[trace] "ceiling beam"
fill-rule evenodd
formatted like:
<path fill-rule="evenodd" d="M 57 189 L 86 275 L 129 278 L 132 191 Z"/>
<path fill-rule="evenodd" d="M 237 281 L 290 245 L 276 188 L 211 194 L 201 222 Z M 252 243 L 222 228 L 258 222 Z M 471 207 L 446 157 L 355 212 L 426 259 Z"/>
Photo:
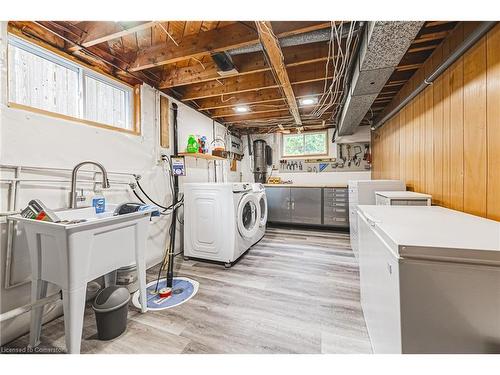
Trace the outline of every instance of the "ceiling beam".
<path fill-rule="evenodd" d="M 420 68 L 423 64 L 424 63 L 418 63 L 414 64 L 400 65 L 395 68 L 395 70 L 400 71 L 415 70 Z"/>
<path fill-rule="evenodd" d="M 118 38 L 146 29 L 151 28 L 158 22 L 154 21 L 140 21 L 129 27 L 124 27 L 116 22 L 109 22 L 98 21 L 94 22 L 91 22 L 86 28 L 84 37 L 77 43 L 81 46 L 73 46 L 68 49 L 71 53 L 80 50 L 82 46 L 86 48 Z"/>
<path fill-rule="evenodd" d="M 227 97 L 238 93 L 254 91 L 273 88 L 279 88 L 280 86 L 275 80 L 270 71 L 255 73 L 232 77 L 219 80 L 185 86 L 183 90 L 177 89 L 182 97 L 182 101 L 186 101 L 218 96 L 223 95 Z M 292 86 L 303 83 L 321 81 L 325 80 L 325 62 L 317 62 L 288 68 L 288 76 Z M 328 79 L 332 79 L 332 73 L 330 70 Z"/>
<path fill-rule="evenodd" d="M 271 111 L 265 114 L 261 113 L 253 113 L 242 116 L 240 116 L 229 121 L 226 121 L 226 118 L 220 118 L 225 122 L 229 122 L 233 123 L 238 122 L 245 122 L 249 120 L 264 120 L 275 119 L 279 121 L 281 119 L 293 119 L 288 109 L 280 110 Z"/>
<path fill-rule="evenodd" d="M 219 96 L 206 98 L 197 100 L 197 104 L 200 110 L 206 110 L 231 107 L 238 105 L 248 105 L 271 102 L 284 102 L 284 99 L 280 91 L 276 88 L 269 89 L 264 89 L 256 91 L 246 92 L 233 94 L 229 96 Z M 319 81 L 315 82 L 301 83 L 294 84 L 294 91 L 297 98 L 313 96 L 318 96 L 322 94 L 324 89 L 324 81 Z M 327 82 L 330 84 L 331 80 Z"/>
<path fill-rule="evenodd" d="M 134 75 L 126 72 L 126 63 L 120 60 L 115 56 L 97 46 L 93 46 L 88 49 L 77 51 L 72 53 L 68 52 L 67 47 L 71 39 L 61 36 L 60 31 L 53 30 L 55 24 L 42 21 L 16 22 L 8 23 L 8 31 L 21 37 L 32 39 L 33 43 L 40 45 L 45 48 L 68 59 L 83 63 L 102 73 L 116 77 L 130 84 L 134 85 L 143 82 L 154 85 L 155 83 L 150 76 L 139 73 Z"/>
<path fill-rule="evenodd" d="M 439 31 L 441 32 L 429 33 L 423 34 L 418 36 L 412 43 L 412 47 L 415 44 L 431 41 L 442 39 L 444 39 L 449 33 L 449 31 Z"/>
<path fill-rule="evenodd" d="M 195 101 L 199 106 L 200 110 L 209 110 L 223 108 L 233 107 L 237 105 L 248 105 L 260 103 L 275 102 L 284 102 L 284 99 L 277 88 L 273 88 L 269 89 L 265 89 L 257 91 L 246 92 L 227 96 L 219 96 L 206 98 Z"/>
<path fill-rule="evenodd" d="M 259 113 L 264 113 L 271 112 L 279 110 L 287 110 L 288 108 L 287 104 L 282 101 L 280 102 L 274 102 L 263 103 L 251 105 L 249 107 L 252 114 Z M 213 118 L 234 117 L 246 115 L 242 113 L 234 111 L 234 108 L 224 108 L 210 111 L 210 117 Z M 302 110 L 313 109 L 316 104 L 312 104 L 308 105 L 298 105 L 298 108 Z"/>
<path fill-rule="evenodd" d="M 258 43 L 258 36 L 254 29 L 245 23 L 238 22 L 234 24 L 220 28 L 185 37 L 180 41 L 178 46 L 161 43 L 141 50 L 135 60 L 131 65 L 130 70 L 137 71 L 154 67 L 173 63 L 191 58 L 198 58 L 209 53 L 225 51 Z M 330 23 L 326 22 L 300 21 L 302 22 L 284 22 L 280 27 L 279 37 L 287 36 L 330 27 Z"/>
<path fill-rule="evenodd" d="M 274 111 L 271 111 L 267 113 L 254 113 L 248 114 L 244 116 L 235 117 L 230 119 L 226 118 L 217 119 L 227 124 L 245 123 L 249 121 L 266 121 L 270 120 L 283 122 L 283 126 L 286 124 L 292 126 L 296 126 L 295 121 L 288 110 L 278 110 Z M 326 111 L 320 118 L 313 118 L 309 116 L 304 115 L 303 123 L 318 122 L 327 121 L 329 117 L 334 112 L 330 111 Z"/>
<path fill-rule="evenodd" d="M 288 105 L 290 113 L 291 113 L 297 125 L 301 126 L 302 123 L 294 92 L 286 69 L 284 57 L 277 37 L 274 34 L 271 23 L 268 21 L 256 21 L 256 25 L 258 30 L 260 40 L 268 59 L 275 77 L 282 89 Z"/>
<path fill-rule="evenodd" d="M 165 76 L 159 86 L 162 89 L 190 84 L 205 82 L 213 80 L 220 79 L 219 69 L 212 60 L 203 64 L 197 63 L 187 67 L 174 68 L 166 72 Z M 295 66 L 308 63 L 322 61 L 326 61 L 328 57 L 328 43 L 320 42 L 298 46 L 294 46 L 282 48 L 285 61 L 287 67 Z M 238 71 L 230 76 L 247 74 L 270 70 L 269 64 L 267 64 L 261 51 L 238 55 L 232 57 L 233 62 Z"/>

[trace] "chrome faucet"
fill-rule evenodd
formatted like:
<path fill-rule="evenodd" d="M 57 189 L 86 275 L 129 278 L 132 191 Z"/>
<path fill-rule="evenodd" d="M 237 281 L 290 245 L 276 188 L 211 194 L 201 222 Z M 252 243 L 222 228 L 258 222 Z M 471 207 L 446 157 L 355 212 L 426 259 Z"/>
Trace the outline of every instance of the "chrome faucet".
<path fill-rule="evenodd" d="M 97 167 L 101 170 L 102 176 L 102 188 L 105 189 L 110 187 L 108 179 L 107 172 L 102 164 L 97 162 L 89 161 L 84 161 L 79 163 L 73 168 L 72 175 L 71 183 L 70 200 L 70 208 L 77 208 L 77 193 L 76 188 L 77 174 L 79 169 L 84 165 L 89 164 L 93 165 Z"/>

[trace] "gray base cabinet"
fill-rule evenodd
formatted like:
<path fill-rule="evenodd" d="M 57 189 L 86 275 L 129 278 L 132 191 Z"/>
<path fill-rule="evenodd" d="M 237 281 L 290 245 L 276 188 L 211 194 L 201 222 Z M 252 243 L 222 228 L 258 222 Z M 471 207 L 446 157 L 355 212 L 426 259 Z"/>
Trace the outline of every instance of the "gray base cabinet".
<path fill-rule="evenodd" d="M 266 188 L 266 193 L 268 208 L 268 222 L 291 222 L 291 211 L 290 209 L 291 205 L 290 188 L 273 187 L 271 188 Z"/>
<path fill-rule="evenodd" d="M 304 224 L 321 225 L 322 221 L 321 214 L 321 188 L 290 188 L 291 206 L 291 223 Z"/>
<path fill-rule="evenodd" d="M 268 204 L 268 221 L 279 223 L 342 227 L 349 227 L 349 221 L 347 188 L 297 187 L 266 187 L 266 192 Z"/>

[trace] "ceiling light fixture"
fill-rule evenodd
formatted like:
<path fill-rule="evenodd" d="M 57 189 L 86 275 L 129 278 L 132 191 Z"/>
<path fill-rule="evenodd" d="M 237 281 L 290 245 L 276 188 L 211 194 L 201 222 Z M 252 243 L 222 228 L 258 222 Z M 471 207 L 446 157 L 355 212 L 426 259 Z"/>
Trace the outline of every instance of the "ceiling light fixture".
<path fill-rule="evenodd" d="M 245 113 L 250 111 L 250 109 L 246 106 L 238 106 L 234 108 L 234 111 L 238 113 Z"/>
<path fill-rule="evenodd" d="M 302 98 L 299 100 L 300 104 L 304 106 L 309 105 L 311 105 L 317 103 L 317 98 L 311 97 L 305 97 L 307 98 Z"/>

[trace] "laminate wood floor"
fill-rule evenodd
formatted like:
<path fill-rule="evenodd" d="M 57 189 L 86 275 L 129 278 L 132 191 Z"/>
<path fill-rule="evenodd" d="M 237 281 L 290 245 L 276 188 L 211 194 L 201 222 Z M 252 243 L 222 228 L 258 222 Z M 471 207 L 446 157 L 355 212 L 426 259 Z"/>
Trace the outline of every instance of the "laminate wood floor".
<path fill-rule="evenodd" d="M 223 265 L 192 260 L 183 261 L 180 256 L 176 257 L 176 275 L 192 278 L 200 283 L 199 291 L 192 299 L 182 305 L 162 311 L 152 311 L 142 314 L 134 307 L 130 306 L 127 332 L 112 341 L 98 341 L 96 334 L 95 318 L 90 307 L 86 309 L 81 353 L 368 353 L 372 352 L 359 299 L 359 276 L 357 263 L 349 244 L 349 234 L 336 232 L 281 228 L 268 228 L 265 237 L 245 254 L 231 269 L 225 269 Z M 40 349 L 44 351 L 65 350 L 63 317 L 43 325 Z M 28 334 L 5 346 L 21 348 L 27 346 Z M 158 268 L 153 266 L 148 272 L 148 282 L 156 278 Z"/>

